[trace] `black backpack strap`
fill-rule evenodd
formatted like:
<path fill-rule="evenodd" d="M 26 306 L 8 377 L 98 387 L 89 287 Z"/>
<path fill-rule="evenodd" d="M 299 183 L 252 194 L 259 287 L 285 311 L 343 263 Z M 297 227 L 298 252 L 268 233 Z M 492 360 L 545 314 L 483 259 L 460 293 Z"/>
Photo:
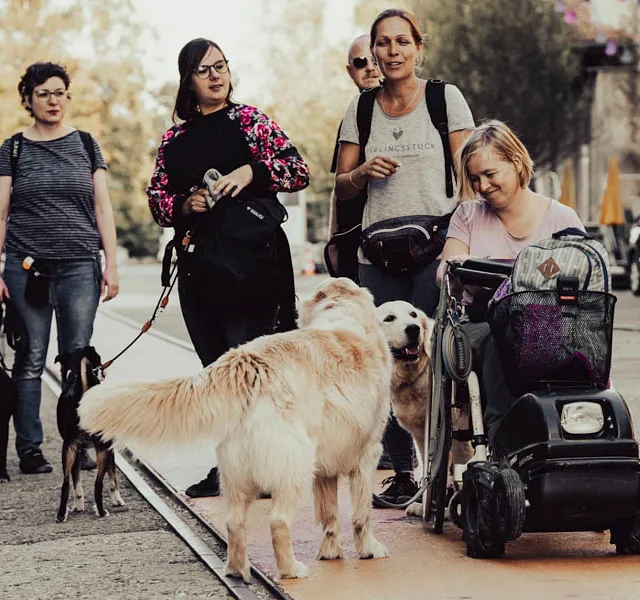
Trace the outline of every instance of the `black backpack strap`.
<path fill-rule="evenodd" d="M 16 133 L 11 137 L 10 144 L 10 151 L 11 171 L 12 179 L 15 179 L 15 175 L 16 175 L 19 156 L 21 152 L 22 147 L 23 133 Z"/>
<path fill-rule="evenodd" d="M 446 192 L 447 197 L 451 198 L 454 194 L 453 187 L 453 161 L 449 139 L 447 108 L 445 96 L 445 90 L 446 82 L 439 80 L 428 80 L 426 86 L 425 94 L 428 111 L 432 122 L 440 135 L 443 147 L 445 166 Z"/>
<path fill-rule="evenodd" d="M 359 164 L 365 163 L 365 150 L 370 134 L 375 98 L 381 87 L 377 87 L 365 90 L 361 93 L 358 100 L 357 113 L 356 117 L 358 130 L 360 151 L 359 160 Z"/>
<path fill-rule="evenodd" d="M 81 140 L 86 152 L 90 159 L 92 167 L 92 171 L 96 170 L 95 169 L 95 150 L 91 134 L 85 131 L 78 130 Z"/>

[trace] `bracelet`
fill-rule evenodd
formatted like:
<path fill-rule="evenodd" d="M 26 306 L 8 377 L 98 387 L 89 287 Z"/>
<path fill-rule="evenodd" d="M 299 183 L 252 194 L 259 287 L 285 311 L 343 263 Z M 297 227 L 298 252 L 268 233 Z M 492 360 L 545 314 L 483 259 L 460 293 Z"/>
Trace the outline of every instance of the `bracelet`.
<path fill-rule="evenodd" d="M 352 186 L 356 189 L 359 190 L 363 190 L 365 186 L 360 187 L 355 184 L 352 178 L 352 175 L 355 169 L 349 172 L 349 181 Z"/>

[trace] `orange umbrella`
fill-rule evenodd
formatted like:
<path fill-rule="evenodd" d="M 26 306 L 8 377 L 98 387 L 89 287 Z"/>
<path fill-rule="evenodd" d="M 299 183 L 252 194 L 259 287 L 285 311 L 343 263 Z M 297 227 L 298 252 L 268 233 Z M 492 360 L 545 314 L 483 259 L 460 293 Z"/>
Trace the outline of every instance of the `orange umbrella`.
<path fill-rule="evenodd" d="M 607 180 L 600 208 L 600 224 L 605 225 L 623 225 L 625 221 L 622 200 L 620 177 L 617 156 L 612 156 L 609 160 L 609 164 L 607 176 Z"/>
<path fill-rule="evenodd" d="M 561 188 L 561 194 L 559 200 L 559 202 L 575 210 L 575 191 L 573 169 L 573 162 L 570 158 L 565 164 L 565 166 Z"/>

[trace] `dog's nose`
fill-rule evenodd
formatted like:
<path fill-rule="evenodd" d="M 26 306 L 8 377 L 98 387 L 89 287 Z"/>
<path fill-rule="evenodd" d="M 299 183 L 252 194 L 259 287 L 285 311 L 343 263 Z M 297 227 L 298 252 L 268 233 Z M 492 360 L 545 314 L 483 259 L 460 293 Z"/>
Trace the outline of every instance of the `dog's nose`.
<path fill-rule="evenodd" d="M 405 332 L 409 339 L 413 340 L 417 340 L 419 337 L 420 333 L 420 329 L 419 325 L 415 324 L 410 324 L 412 325 L 408 325 L 405 329 Z"/>

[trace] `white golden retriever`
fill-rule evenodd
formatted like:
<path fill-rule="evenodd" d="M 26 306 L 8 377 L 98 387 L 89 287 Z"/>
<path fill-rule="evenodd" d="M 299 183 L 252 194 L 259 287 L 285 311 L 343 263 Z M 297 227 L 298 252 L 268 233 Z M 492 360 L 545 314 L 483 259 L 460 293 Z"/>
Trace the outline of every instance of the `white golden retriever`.
<path fill-rule="evenodd" d="M 424 313 L 406 301 L 391 301 L 383 304 L 376 309 L 376 315 L 385 336 L 393 357 L 391 384 L 391 402 L 394 414 L 401 426 L 411 433 L 419 448 L 420 456 L 424 459 L 424 454 L 426 411 L 431 402 L 431 371 L 430 348 L 433 323 Z"/>
<path fill-rule="evenodd" d="M 151 383 L 123 384 L 115 388 L 104 385 L 92 388 L 80 403 L 79 412 L 82 428 L 124 446 L 166 447 L 170 445 L 188 445 L 201 438 L 216 440 L 223 491 L 228 503 L 227 527 L 229 544 L 226 574 L 250 580 L 250 568 L 246 548 L 246 514 L 259 489 L 271 491 L 273 500 L 270 523 L 277 568 L 281 578 L 305 577 L 308 568 L 294 558 L 290 527 L 303 490 L 313 482 L 316 517 L 324 531 L 317 558 L 334 559 L 343 557 L 337 506 L 337 485 L 340 474 L 349 476 L 353 508 L 352 519 L 356 549 L 360 558 L 386 558 L 387 549 L 375 539 L 370 523 L 373 476 L 381 451 L 381 439 L 389 411 L 391 361 L 387 343 L 376 320 L 372 294 L 344 278 L 326 280 L 300 308 L 300 330 L 261 337 L 230 351 L 196 375 Z"/>

